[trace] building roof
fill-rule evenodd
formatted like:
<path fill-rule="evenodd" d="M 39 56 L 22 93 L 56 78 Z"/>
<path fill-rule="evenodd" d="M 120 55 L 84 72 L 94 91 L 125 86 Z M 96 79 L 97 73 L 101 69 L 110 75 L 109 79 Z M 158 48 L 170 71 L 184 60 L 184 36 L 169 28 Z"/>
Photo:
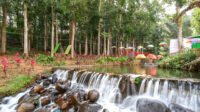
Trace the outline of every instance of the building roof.
<path fill-rule="evenodd" d="M 200 38 L 200 35 L 196 35 L 198 36 L 193 36 L 185 37 L 188 39 L 196 38 Z"/>

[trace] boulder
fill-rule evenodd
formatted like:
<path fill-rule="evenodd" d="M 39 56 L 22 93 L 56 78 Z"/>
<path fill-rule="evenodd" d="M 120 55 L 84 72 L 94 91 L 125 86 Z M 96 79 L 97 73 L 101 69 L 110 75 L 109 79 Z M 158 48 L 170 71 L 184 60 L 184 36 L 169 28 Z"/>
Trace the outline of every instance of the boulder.
<path fill-rule="evenodd" d="M 174 103 L 170 103 L 172 104 L 169 104 L 169 108 L 171 111 L 172 112 L 195 112 L 182 106 Z"/>
<path fill-rule="evenodd" d="M 35 85 L 34 91 L 35 93 L 39 93 L 44 89 L 41 85 L 37 85 L 36 87 Z"/>
<path fill-rule="evenodd" d="M 84 102 L 86 103 L 81 104 L 79 111 L 82 112 L 98 112 L 101 108 L 102 110 L 102 106 L 98 104 L 94 103 L 90 104 L 92 103 Z"/>
<path fill-rule="evenodd" d="M 17 108 L 17 112 L 32 112 L 34 110 L 35 106 L 33 104 L 29 103 L 22 103 L 18 109 Z"/>
<path fill-rule="evenodd" d="M 162 102 L 158 100 L 149 99 L 145 98 L 141 98 L 137 100 L 136 109 L 137 112 L 169 112 L 169 110 L 166 105 Z"/>
<path fill-rule="evenodd" d="M 66 90 L 65 86 L 60 84 L 61 83 L 57 83 L 56 86 L 56 90 L 60 93 L 64 93 Z"/>
<path fill-rule="evenodd" d="M 51 83 L 51 81 L 49 80 L 44 80 L 43 85 L 44 86 L 49 86 Z"/>
<path fill-rule="evenodd" d="M 92 102 L 96 102 L 98 100 L 99 96 L 99 92 L 96 90 L 90 90 L 88 93 L 88 97 L 91 103 Z"/>
<path fill-rule="evenodd" d="M 41 103 L 43 106 L 49 104 L 51 102 L 49 98 L 47 97 L 46 97 L 42 99 L 41 102 Z"/>

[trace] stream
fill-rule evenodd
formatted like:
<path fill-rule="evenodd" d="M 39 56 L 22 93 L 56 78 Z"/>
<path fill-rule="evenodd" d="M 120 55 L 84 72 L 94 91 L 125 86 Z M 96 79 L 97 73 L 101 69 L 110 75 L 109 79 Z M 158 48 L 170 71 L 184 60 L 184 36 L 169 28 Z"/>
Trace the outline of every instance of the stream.
<path fill-rule="evenodd" d="M 12 96 L 6 97 L 0 100 L 0 112 L 27 112 L 24 110 L 25 107 L 33 110 L 30 111 L 37 112 L 65 112 L 62 110 L 67 110 L 67 112 L 200 112 L 200 82 L 192 79 L 188 80 L 183 79 L 165 78 L 155 77 L 144 75 L 139 75 L 131 73 L 124 75 L 125 74 L 119 75 L 98 72 L 81 71 L 56 70 L 54 73 L 46 77 L 43 76 L 40 80 L 36 82 L 33 86 L 25 91 Z M 98 98 L 96 101 L 92 101 L 89 93 L 92 89 L 98 92 Z M 35 92 L 35 89 L 38 85 L 42 87 L 41 91 L 38 93 Z M 22 110 L 22 105 L 28 102 L 31 105 L 25 106 Z M 45 103 L 45 99 L 47 99 L 48 103 Z"/>

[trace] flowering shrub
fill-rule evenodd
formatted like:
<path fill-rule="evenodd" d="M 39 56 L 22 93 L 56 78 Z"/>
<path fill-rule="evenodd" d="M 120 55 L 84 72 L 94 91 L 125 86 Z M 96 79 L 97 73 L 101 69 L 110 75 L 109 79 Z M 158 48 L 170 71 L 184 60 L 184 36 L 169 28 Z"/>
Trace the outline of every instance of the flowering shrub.
<path fill-rule="evenodd" d="M 3 57 L 2 58 L 2 65 L 1 65 L 4 73 L 5 73 L 6 76 L 7 72 L 7 58 Z"/>

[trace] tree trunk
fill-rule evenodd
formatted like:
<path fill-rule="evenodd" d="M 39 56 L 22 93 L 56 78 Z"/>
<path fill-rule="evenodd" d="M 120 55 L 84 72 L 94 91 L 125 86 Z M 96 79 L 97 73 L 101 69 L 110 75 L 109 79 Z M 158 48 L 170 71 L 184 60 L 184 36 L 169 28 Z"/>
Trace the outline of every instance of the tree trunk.
<path fill-rule="evenodd" d="M 28 23 L 27 16 L 27 9 L 26 0 L 24 0 L 24 55 L 25 53 L 27 57 L 28 55 L 28 24 L 27 21 Z"/>
<path fill-rule="evenodd" d="M 51 55 L 53 58 L 54 54 L 53 52 L 54 50 L 54 8 L 53 5 L 51 9 L 52 17 L 52 25 L 51 38 Z"/>
<path fill-rule="evenodd" d="M 85 41 L 85 55 L 88 55 L 88 28 L 86 28 Z M 86 26 L 88 26 L 88 13 L 87 11 L 86 18 Z"/>
<path fill-rule="evenodd" d="M 56 16 L 56 45 L 57 45 L 59 41 L 58 40 L 58 24 L 57 13 Z"/>
<path fill-rule="evenodd" d="M 93 54 L 96 54 L 96 44 L 95 39 L 92 34 L 91 35 L 93 39 Z"/>
<path fill-rule="evenodd" d="M 75 29 L 75 21 L 72 21 L 71 24 L 71 46 L 72 44 L 71 51 L 71 57 L 74 58 L 74 43 Z"/>
<path fill-rule="evenodd" d="M 106 55 L 106 37 L 104 35 L 104 55 Z M 105 33 L 105 28 L 104 31 Z"/>
<path fill-rule="evenodd" d="M 80 35 L 79 48 L 79 55 L 82 55 L 82 48 L 81 45 L 82 47 L 81 39 L 82 33 L 81 32 L 81 28 L 80 30 Z"/>
<path fill-rule="evenodd" d="M 7 18 L 7 12 L 5 4 L 2 8 L 3 8 L 3 22 L 2 35 L 2 54 L 5 54 L 6 52 L 6 26 L 7 22 L 6 24 Z"/>
<path fill-rule="evenodd" d="M 93 39 L 92 34 L 91 32 L 90 39 L 90 55 L 92 55 L 93 51 L 92 43 Z"/>
<path fill-rule="evenodd" d="M 45 15 L 44 28 L 44 50 L 46 54 L 47 51 L 47 22 L 46 17 Z"/>
<path fill-rule="evenodd" d="M 101 35 L 101 28 L 100 23 L 101 25 L 100 20 L 99 18 L 98 27 L 98 55 L 100 55 L 101 48 L 100 50 L 101 44 L 100 46 L 101 42 L 101 37 L 100 39 Z M 99 0 L 99 11 L 98 9 L 99 13 L 100 15 L 101 7 L 101 0 Z"/>
<path fill-rule="evenodd" d="M 108 37 L 107 50 L 107 56 L 110 56 L 110 46 L 111 34 L 110 27 L 108 30 L 109 37 Z"/>
<path fill-rule="evenodd" d="M 182 22 L 180 17 L 176 22 L 178 30 L 178 36 L 177 34 L 178 40 L 179 52 L 180 52 L 183 46 L 182 32 Z M 180 7 L 178 3 L 176 3 L 176 12 L 178 16 L 180 12 Z"/>
<path fill-rule="evenodd" d="M 86 31 L 85 43 L 85 55 L 88 55 L 88 36 Z"/>

